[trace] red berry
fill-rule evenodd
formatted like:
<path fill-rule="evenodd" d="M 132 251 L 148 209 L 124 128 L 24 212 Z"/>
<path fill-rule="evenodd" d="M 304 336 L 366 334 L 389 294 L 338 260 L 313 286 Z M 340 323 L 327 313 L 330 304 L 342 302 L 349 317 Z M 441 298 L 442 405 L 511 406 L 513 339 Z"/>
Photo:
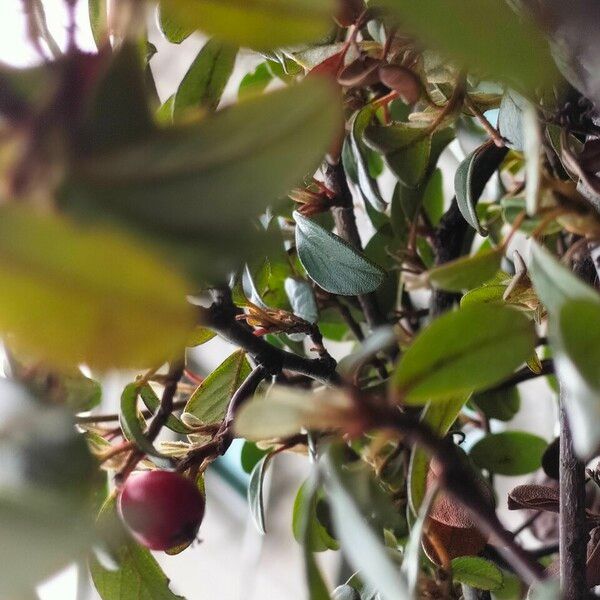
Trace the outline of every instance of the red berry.
<path fill-rule="evenodd" d="M 145 547 L 155 550 L 167 550 L 193 541 L 196 537 L 204 515 L 205 499 L 193 482 L 174 472 L 164 471 L 150 471 L 131 475 L 127 480 L 120 493 L 118 507 L 122 519 L 136 540 Z"/>

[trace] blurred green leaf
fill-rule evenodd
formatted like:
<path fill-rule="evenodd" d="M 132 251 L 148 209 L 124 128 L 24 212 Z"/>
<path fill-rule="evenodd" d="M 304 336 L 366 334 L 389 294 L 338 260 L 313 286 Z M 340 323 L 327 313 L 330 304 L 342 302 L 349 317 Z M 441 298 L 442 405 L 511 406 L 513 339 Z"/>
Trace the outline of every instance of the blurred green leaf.
<path fill-rule="evenodd" d="M 468 585 L 474 588 L 484 590 L 497 590 L 502 586 L 503 580 L 503 576 L 500 570 L 495 564 L 488 560 L 474 556 L 463 556 L 452 559 L 451 564 L 453 581 Z"/>
<path fill-rule="evenodd" d="M 245 98 L 249 96 L 262 93 L 273 79 L 273 76 L 266 62 L 262 62 L 251 72 L 246 74 L 242 79 L 239 85 L 238 92 L 238 98 Z"/>
<path fill-rule="evenodd" d="M 253 469 L 250 476 L 250 480 L 248 486 L 247 496 L 252 518 L 255 525 L 259 532 L 264 535 L 266 533 L 265 522 L 263 492 L 264 480 L 267 468 L 273 455 L 272 453 L 264 455 Z"/>
<path fill-rule="evenodd" d="M 174 44 L 180 44 L 195 31 L 195 27 L 190 25 L 189 21 L 179 19 L 176 11 L 170 2 L 165 2 L 164 0 L 160 0 L 158 8 L 158 24 L 162 33 L 168 41 Z"/>
<path fill-rule="evenodd" d="M 534 243 L 531 248 L 531 261 L 528 272 L 533 282 L 537 295 L 550 313 L 557 315 L 566 301 L 571 300 L 586 300 L 600 304 L 600 297 L 594 289 L 583 282 L 540 245 Z"/>
<path fill-rule="evenodd" d="M 202 345 L 214 338 L 217 334 L 215 332 L 209 329 L 204 327 L 198 326 L 192 330 L 188 338 L 186 345 L 192 347 Z"/>
<path fill-rule="evenodd" d="M 317 508 L 317 504 L 321 499 L 318 489 L 314 490 L 314 482 L 309 478 L 299 488 L 295 499 L 292 516 L 292 530 L 295 538 L 298 542 L 307 546 L 305 549 L 311 552 L 322 552 L 328 550 L 335 550 L 339 549 L 339 544 L 329 533 L 318 518 Z"/>
<path fill-rule="evenodd" d="M 11 335 L 16 348 L 46 361 L 51 365 L 71 368 L 83 362 L 97 368 L 154 366 L 170 358 L 172 354 L 181 350 L 193 321 L 193 311 L 186 301 L 187 285 L 172 269 L 122 235 L 101 229 L 76 229 L 68 221 L 52 216 L 38 216 L 21 209 L 5 207 L 0 220 L 0 283 L 2 290 L 0 301 L 0 330 Z"/>
<path fill-rule="evenodd" d="M 251 2 L 216 2 L 212 0 L 162 0 L 161 5 L 164 9 L 168 9 L 171 19 L 176 23 L 184 23 L 188 28 L 192 27 L 219 38 L 239 45 L 257 49 L 268 49 L 297 44 L 316 40 L 323 36 L 333 24 L 331 20 L 332 7 L 330 1 L 316 0 L 259 0 Z"/>
<path fill-rule="evenodd" d="M 466 401 L 465 395 L 437 402 L 430 402 L 425 408 L 421 417 L 421 422 L 430 428 L 432 432 L 443 438 L 455 421 Z M 430 462 L 427 452 L 415 446 L 411 454 L 408 473 L 408 496 L 410 507 L 414 514 L 417 514 L 425 497 L 427 488 L 427 477 Z"/>
<path fill-rule="evenodd" d="M 489 434 L 477 442 L 471 449 L 469 455 L 478 466 L 493 473 L 512 476 L 528 474 L 538 469 L 541 465 L 541 458 L 548 444 L 543 438 L 526 432 L 516 431 L 506 431 L 501 433 Z"/>
<path fill-rule="evenodd" d="M 317 392 L 302 391 L 290 388 L 277 386 L 270 389 L 264 397 L 256 396 L 240 408 L 235 421 L 235 430 L 238 435 L 250 440 L 260 441 L 279 437 L 284 438 L 300 433 L 303 429 L 310 430 L 323 430 L 335 428 L 342 428 L 355 418 L 355 411 L 349 398 L 342 391 L 330 389 Z"/>
<path fill-rule="evenodd" d="M 198 108 L 210 111 L 216 110 L 228 80 L 233 70 L 238 48 L 210 38 L 200 50 L 180 83 L 174 96 L 173 113 L 174 119 L 182 116 L 188 108 Z"/>
<path fill-rule="evenodd" d="M 90 25 L 93 37 L 96 44 L 97 48 L 101 48 L 108 39 L 108 23 L 107 0 L 88 0 L 88 9 Z"/>
<path fill-rule="evenodd" d="M 403 403 L 421 405 L 430 400 L 441 400 L 493 385 L 512 373 L 514 369 L 526 360 L 533 351 L 535 342 L 535 325 L 521 313 L 507 307 L 482 304 L 463 308 L 444 315 L 434 321 L 417 336 L 400 361 L 393 376 L 393 386 Z"/>
<path fill-rule="evenodd" d="M 303 492 L 302 501 L 298 504 L 298 496 L 294 508 L 294 533 L 298 540 L 302 544 L 308 593 L 308 600 L 331 600 L 326 585 L 313 554 L 314 549 L 319 543 L 318 538 L 322 537 L 323 531 L 315 526 L 320 527 L 313 513 L 313 507 L 317 503 L 319 489 L 318 485 L 317 474 L 313 474 L 300 489 L 298 493 Z"/>
<path fill-rule="evenodd" d="M 198 278 L 222 276 L 253 253 L 261 251 L 258 241 L 266 236 L 264 230 L 257 231 L 247 223 L 317 167 L 337 126 L 340 105 L 332 85 L 321 81 L 309 80 L 282 90 L 249 99 L 219 112 L 197 124 L 162 128 L 145 138 L 97 155 L 87 155 L 74 166 L 73 175 L 60 200 L 62 208 L 87 221 L 107 220 L 129 228 L 172 253 Z"/>
<path fill-rule="evenodd" d="M 517 15 L 506 3 L 493 0 L 449 0 L 442 5 L 436 0 L 420 0 L 418 4 L 407 0 L 386 0 L 385 4 L 397 12 L 405 30 L 415 34 L 425 43 L 448 54 L 452 58 L 464 65 L 478 70 L 480 74 L 493 76 L 523 85 L 532 86 L 549 80 L 555 73 L 554 64 L 545 41 L 539 29 L 523 15 Z"/>
<path fill-rule="evenodd" d="M 594 453 L 600 444 L 600 377 L 597 367 L 600 356 L 600 329 L 594 325 L 600 320 L 600 305 L 596 300 L 590 301 L 584 295 L 580 299 L 566 300 L 560 310 L 557 321 L 551 321 L 550 326 L 551 341 L 555 356 L 558 379 L 564 392 L 564 404 L 573 434 L 573 442 L 576 453 L 582 458 L 586 459 Z M 555 276 L 561 274 L 554 271 Z"/>
<path fill-rule="evenodd" d="M 296 245 L 299 258 L 310 277 L 320 286 L 331 293 L 342 295 L 353 295 L 364 294 L 375 290 L 384 282 L 385 274 L 382 269 L 370 261 L 338 236 L 323 228 L 315 222 L 294 211 L 294 218 L 296 222 Z"/>
<path fill-rule="evenodd" d="M 400 575 L 398 567 L 392 560 L 381 540 L 381 533 L 376 531 L 367 523 L 354 498 L 356 491 L 344 473 L 343 458 L 343 445 L 331 446 L 321 461 L 327 495 L 331 505 L 335 530 L 343 552 L 351 567 L 360 572 L 361 578 L 380 592 L 383 600 L 394 600 L 411 597 L 404 577 Z"/>
<path fill-rule="evenodd" d="M 244 351 L 240 349 L 233 353 L 214 370 L 202 383 L 192 395 L 185 406 L 184 413 L 189 413 L 193 415 L 203 423 L 207 424 L 220 422 L 225 417 L 229 403 L 233 395 L 250 373 L 251 368 Z"/>
<path fill-rule="evenodd" d="M 93 479 L 96 464 L 87 447 L 84 437 L 75 431 L 70 411 L 40 404 L 22 387 L 4 378 L 0 383 L 2 401 L 0 409 L 0 465 L 0 534 L 5 542 L 0 547 L 0 598 L 12 598 L 65 567 L 88 551 L 94 538 L 92 509 Z"/>
<path fill-rule="evenodd" d="M 163 572 L 149 550 L 141 547 L 131 540 L 121 537 L 120 542 L 115 551 L 118 562 L 118 570 L 108 570 L 94 558 L 90 560 L 90 571 L 94 585 L 102 600 L 184 600 L 182 596 L 174 594 L 169 587 L 169 580 Z M 107 532 L 118 530 L 115 497 L 106 502 L 99 516 L 99 527 Z"/>

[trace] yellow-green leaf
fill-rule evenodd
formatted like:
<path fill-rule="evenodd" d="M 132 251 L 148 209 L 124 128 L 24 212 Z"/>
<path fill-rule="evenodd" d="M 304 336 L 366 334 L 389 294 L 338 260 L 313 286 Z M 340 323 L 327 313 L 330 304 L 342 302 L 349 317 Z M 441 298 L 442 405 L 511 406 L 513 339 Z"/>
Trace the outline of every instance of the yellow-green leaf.
<path fill-rule="evenodd" d="M 203 423 L 215 423 L 221 421 L 225 416 L 229 402 L 235 392 L 252 371 L 243 350 L 238 350 L 231 355 L 209 375 L 191 396 L 183 412 L 193 415 Z"/>
<path fill-rule="evenodd" d="M 161 6 L 168 11 L 171 20 L 185 25 L 186 28 L 194 28 L 224 40 L 243 46 L 259 49 L 268 49 L 314 41 L 324 35 L 333 24 L 331 17 L 332 2 L 325 0 L 162 0 Z"/>
<path fill-rule="evenodd" d="M 432 269 L 428 273 L 428 278 L 432 286 L 446 290 L 458 292 L 471 289 L 491 279 L 499 269 L 502 257 L 502 249 L 493 249 L 480 252 L 472 256 L 463 257 Z"/>
<path fill-rule="evenodd" d="M 528 359 L 534 349 L 535 339 L 534 323 L 521 313 L 506 306 L 482 304 L 466 307 L 446 314 L 434 321 L 417 336 L 400 361 L 393 377 L 393 386 L 400 399 L 407 404 L 422 405 L 429 401 L 446 399 L 493 385 L 512 373 L 515 368 Z"/>
<path fill-rule="evenodd" d="M 40 216 L 20 209 L 3 208 L 0 216 L 0 330 L 22 351 L 59 367 L 71 367 L 82 362 L 99 369 L 152 366 L 160 364 L 182 349 L 193 322 L 193 309 L 186 301 L 187 285 L 171 268 L 122 235 L 105 229 L 75 229 L 68 221 L 49 216 Z"/>

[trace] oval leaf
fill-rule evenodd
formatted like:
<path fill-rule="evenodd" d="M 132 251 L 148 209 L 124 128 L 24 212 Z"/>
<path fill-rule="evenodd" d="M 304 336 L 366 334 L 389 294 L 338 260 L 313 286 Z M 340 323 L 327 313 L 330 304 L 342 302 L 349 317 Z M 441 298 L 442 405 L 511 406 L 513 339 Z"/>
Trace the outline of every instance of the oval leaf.
<path fill-rule="evenodd" d="M 543 438 L 526 432 L 514 431 L 508 431 L 495 434 L 489 434 L 476 443 L 471 449 L 470 456 L 477 465 L 493 473 L 513 476 L 527 474 L 537 470 L 541 465 L 541 458 L 548 444 Z"/>
<path fill-rule="evenodd" d="M 359 295 L 371 292 L 378 288 L 384 281 L 385 275 L 384 271 L 361 254 L 339 237 L 297 212 L 293 212 L 296 223 L 296 244 L 299 258 L 307 272 L 314 281 L 325 290 L 331 293 L 341 295 Z"/>
<path fill-rule="evenodd" d="M 174 352 L 180 352 L 193 322 L 193 309 L 186 301 L 187 285 L 170 267 L 162 263 L 120 234 L 104 230 L 75 229 L 69 222 L 55 217 L 35 215 L 19 209 L 3 208 L 0 220 L 0 331 L 12 335 L 16 348 L 59 367 L 71 367 L 84 363 L 99 369 L 153 366 L 167 360 Z"/>
<path fill-rule="evenodd" d="M 237 52 L 236 47 L 211 39 L 200 50 L 179 85 L 173 101 L 173 114 L 175 118 L 180 117 L 189 108 L 199 108 L 211 111 L 216 110 L 227 82 L 233 70 Z"/>
<path fill-rule="evenodd" d="M 453 580 L 477 589 L 486 590 L 497 590 L 503 585 L 503 575 L 496 565 L 489 561 L 479 557 L 471 556 L 455 557 L 451 562 L 451 567 Z"/>
<path fill-rule="evenodd" d="M 250 2 L 223 2 L 212 0 L 162 0 L 161 7 L 168 8 L 170 17 L 178 24 L 185 24 L 186 29 L 192 27 L 230 42 L 256 49 L 269 49 L 298 44 L 302 42 L 314 41 L 325 35 L 332 24 L 331 17 L 332 9 L 331 2 L 320 0 L 254 0 Z"/>
<path fill-rule="evenodd" d="M 400 361 L 393 377 L 394 388 L 405 404 L 424 404 L 430 400 L 440 400 L 493 385 L 512 373 L 515 368 L 528 359 L 534 348 L 535 338 L 535 325 L 522 314 L 508 307 L 489 305 L 473 305 L 446 314 L 434 321 L 417 336 Z"/>
<path fill-rule="evenodd" d="M 185 406 L 184 413 L 190 413 L 203 423 L 207 424 L 220 422 L 225 417 L 230 400 L 235 392 L 252 371 L 244 350 L 238 350 L 228 357 L 208 376 L 192 395 Z"/>
<path fill-rule="evenodd" d="M 508 151 L 507 147 L 499 148 L 490 141 L 478 148 L 463 160 L 456 171 L 454 185 L 458 206 L 465 220 L 482 236 L 487 236 L 487 231 L 480 225 L 476 209 L 476 205 L 488 181 Z"/>
<path fill-rule="evenodd" d="M 483 250 L 472 256 L 463 257 L 434 268 L 428 272 L 428 278 L 432 286 L 446 290 L 459 292 L 465 289 L 469 290 L 491 279 L 499 269 L 502 257 L 501 249 Z"/>

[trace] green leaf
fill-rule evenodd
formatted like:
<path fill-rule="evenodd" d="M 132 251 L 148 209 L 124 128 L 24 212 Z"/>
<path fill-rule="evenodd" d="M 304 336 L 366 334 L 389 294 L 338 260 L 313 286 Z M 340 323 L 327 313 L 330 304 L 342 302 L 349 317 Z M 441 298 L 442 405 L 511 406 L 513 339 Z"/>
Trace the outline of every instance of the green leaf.
<path fill-rule="evenodd" d="M 149 384 L 144 384 L 139 390 L 139 394 L 145 406 L 154 414 L 160 405 L 160 401 L 154 391 Z M 167 419 L 165 426 L 171 430 L 182 435 L 189 433 L 189 430 L 178 418 L 171 414 Z"/>
<path fill-rule="evenodd" d="M 446 435 L 458 416 L 466 401 L 466 396 L 460 396 L 455 398 L 429 403 L 425 408 L 421 417 L 421 422 L 429 427 L 433 433 L 442 438 Z M 409 481 L 408 490 L 410 507 L 414 514 L 417 514 L 425 497 L 427 488 L 427 477 L 430 462 L 428 454 L 416 446 L 411 453 L 408 476 Z"/>
<path fill-rule="evenodd" d="M 235 352 L 226 359 L 205 379 L 192 395 L 185 406 L 184 413 L 189 413 L 193 415 L 203 423 L 207 424 L 220 422 L 225 417 L 229 403 L 233 395 L 250 373 L 251 368 L 246 357 L 245 351 L 240 349 Z"/>
<path fill-rule="evenodd" d="M 503 585 L 503 577 L 502 573 L 495 564 L 485 559 L 474 556 L 462 556 L 453 559 L 451 562 L 452 576 L 454 581 L 464 584 L 477 589 L 486 590 L 497 590 Z"/>
<path fill-rule="evenodd" d="M 437 226 L 443 214 L 444 210 L 443 175 L 440 169 L 436 168 L 427 182 L 424 192 L 422 203 L 425 211 L 432 225 Z"/>
<path fill-rule="evenodd" d="M 371 122 L 376 112 L 375 108 L 370 104 L 368 104 L 353 116 L 349 124 L 350 132 L 348 137 L 349 145 L 353 159 L 352 163 L 356 170 L 356 182 L 363 198 L 378 211 L 382 212 L 386 209 L 386 204 L 382 198 L 375 178 L 371 176 L 368 166 L 368 149 L 364 146 L 363 137 L 365 130 Z"/>
<path fill-rule="evenodd" d="M 417 336 L 400 361 L 393 376 L 394 388 L 404 403 L 421 405 L 430 400 L 444 399 L 493 385 L 512 373 L 515 368 L 528 359 L 534 349 L 535 339 L 535 325 L 521 313 L 508 307 L 482 304 L 466 307 L 446 314 L 434 321 Z"/>
<path fill-rule="evenodd" d="M 250 474 L 256 465 L 267 453 L 267 451 L 261 449 L 253 442 L 245 441 L 241 451 L 240 459 L 242 468 L 246 473 Z"/>
<path fill-rule="evenodd" d="M 292 516 L 292 530 L 295 538 L 298 542 L 307 546 L 307 550 L 311 552 L 322 552 L 328 550 L 335 550 L 339 549 L 339 544 L 329 533 L 326 528 L 322 525 L 318 518 L 317 503 L 322 500 L 318 490 L 313 489 L 314 485 L 313 481 L 309 478 L 299 488 L 295 499 Z"/>
<path fill-rule="evenodd" d="M 262 62 L 256 67 L 254 71 L 245 75 L 240 82 L 238 89 L 238 98 L 244 98 L 262 93 L 273 79 L 273 75 L 269 69 L 267 62 Z"/>
<path fill-rule="evenodd" d="M 405 30 L 418 36 L 425 44 L 444 52 L 464 66 L 476 69 L 482 74 L 487 74 L 523 85 L 533 86 L 551 78 L 555 71 L 546 42 L 538 28 L 523 15 L 517 16 L 506 3 L 493 0 L 449 0 L 441 6 L 437 0 L 423 0 L 417 4 L 408 0 L 386 0 L 386 5 L 397 12 Z"/>
<path fill-rule="evenodd" d="M 88 9 L 90 25 L 93 37 L 96 44 L 97 48 L 101 48 L 108 40 L 108 21 L 107 4 L 106 0 L 88 0 Z"/>
<path fill-rule="evenodd" d="M 551 314 L 557 315 L 565 302 L 569 300 L 578 299 L 599 303 L 600 297 L 596 291 L 582 281 L 541 246 L 535 243 L 531 246 L 531 261 L 528 272 L 533 282 L 537 295 Z"/>
<path fill-rule="evenodd" d="M 287 277 L 284 284 L 285 291 L 288 297 L 293 311 L 295 315 L 302 318 L 310 323 L 316 323 L 319 315 L 317 304 L 312 287 L 306 280 Z"/>
<path fill-rule="evenodd" d="M 178 15 L 169 2 L 165 2 L 161 0 L 157 8 L 158 12 L 158 24 L 162 33 L 168 41 L 174 44 L 179 44 L 192 34 L 196 28 L 186 21 L 178 19 Z"/>
<path fill-rule="evenodd" d="M 250 479 L 248 486 L 247 496 L 252 518 L 257 530 L 263 535 L 266 533 L 265 522 L 263 492 L 264 480 L 267 468 L 273 455 L 274 454 L 270 453 L 265 455 L 255 466 L 251 472 Z"/>
<path fill-rule="evenodd" d="M 498 165 L 507 152 L 507 148 L 499 148 L 490 141 L 478 148 L 463 160 L 456 171 L 454 184 L 458 206 L 465 220 L 482 236 L 487 236 L 487 231 L 480 225 L 476 209 L 476 205 L 488 181 L 495 171 Z"/>
<path fill-rule="evenodd" d="M 137 408 L 137 401 L 139 393 L 139 383 L 130 383 L 124 388 L 121 397 L 119 420 L 124 436 L 127 440 L 134 442 L 141 451 L 155 458 L 165 458 L 154 446 L 145 435 L 143 426 L 143 422 Z M 171 464 L 169 460 L 166 460 L 167 467 Z"/>
<path fill-rule="evenodd" d="M 551 341 L 555 356 L 558 379 L 564 392 L 564 404 L 573 434 L 573 442 L 576 453 L 585 459 L 593 454 L 600 444 L 600 378 L 597 367 L 600 356 L 600 330 L 597 325 L 600 321 L 600 305 L 596 300 L 577 299 L 564 301 L 556 322 L 551 322 Z"/>
<path fill-rule="evenodd" d="M 434 287 L 457 292 L 474 288 L 491 279 L 499 270 L 503 252 L 503 248 L 481 251 L 472 256 L 462 257 L 434 268 L 427 272 L 429 281 Z"/>
<path fill-rule="evenodd" d="M 418 584 L 420 569 L 420 561 L 422 544 L 422 540 L 428 515 L 436 495 L 435 490 L 428 493 L 419 509 L 416 519 L 412 525 L 407 543 L 404 549 L 404 555 L 401 568 L 401 572 L 405 579 L 408 590 L 408 598 L 415 600 L 419 600 Z"/>
<path fill-rule="evenodd" d="M 304 488 L 305 501 L 300 508 L 297 525 L 300 543 L 302 544 L 308 593 L 308 600 L 330 600 L 330 596 L 327 589 L 325 582 L 313 555 L 313 549 L 318 543 L 314 536 L 320 536 L 321 532 L 312 525 L 317 518 L 313 518 L 312 507 L 316 504 L 319 492 L 318 479 L 318 473 L 310 477 L 300 489 Z M 294 516 L 296 519 L 296 503 L 294 509 Z"/>
<path fill-rule="evenodd" d="M 74 168 L 72 178 L 60 201 L 63 209 L 87 221 L 109 220 L 116 221 L 157 244 L 162 243 L 182 261 L 197 278 L 222 276 L 257 249 L 260 232 L 248 226 L 248 220 L 255 217 L 318 166 L 337 127 L 340 104 L 334 88 L 330 83 L 313 79 L 265 95 L 251 98 L 196 123 L 179 127 L 164 127 L 135 142 L 98 155 L 85 155 Z"/>
<path fill-rule="evenodd" d="M 325 290 L 331 293 L 341 295 L 358 295 L 372 292 L 384 282 L 385 274 L 383 270 L 358 252 L 342 239 L 301 214 L 294 211 L 294 218 L 296 222 L 296 245 L 299 258 L 310 277 Z"/>
<path fill-rule="evenodd" d="M 538 469 L 541 465 L 541 458 L 548 444 L 543 438 L 526 432 L 516 431 L 507 431 L 499 433 L 487 435 L 476 443 L 471 449 L 469 454 L 472 459 L 479 467 L 498 474 L 513 476 L 528 474 Z"/>
<path fill-rule="evenodd" d="M 199 326 L 192 330 L 188 338 L 186 346 L 193 347 L 202 345 L 214 338 L 216 336 L 216 332 L 204 327 Z"/>
<path fill-rule="evenodd" d="M 492 418 L 504 421 L 509 421 L 517 414 L 520 409 L 520 395 L 517 388 L 514 386 L 507 389 L 482 391 L 472 396 L 471 400 L 488 418 Z"/>
<path fill-rule="evenodd" d="M 390 169 L 398 178 L 403 185 L 412 188 L 417 187 L 424 179 L 427 173 L 432 146 L 432 140 L 429 130 L 420 125 L 402 123 L 388 126 L 370 126 L 365 129 L 364 139 L 368 146 L 374 150 L 384 154 L 385 161 Z"/>
<path fill-rule="evenodd" d="M 210 0 L 162 0 L 161 6 L 168 8 L 173 20 L 235 44 L 256 49 L 272 49 L 317 40 L 325 34 L 332 25 L 331 17 L 332 7 L 330 2 L 321 0 L 256 0 L 250 3 L 237 1 L 225 2 Z"/>
<path fill-rule="evenodd" d="M 341 391 L 331 389 L 315 392 L 302 391 L 286 387 L 275 386 L 264 397 L 256 396 L 240 408 L 235 421 L 235 432 L 241 437 L 257 441 L 281 437 L 289 437 L 304 430 L 321 430 L 343 428 L 356 419 L 353 405 L 347 396 Z"/>
<path fill-rule="evenodd" d="M 180 117 L 188 108 L 199 108 L 211 111 L 216 110 L 228 80 L 233 70 L 238 48 L 210 38 L 198 53 L 179 85 L 174 97 L 173 114 L 175 118 Z"/>
<path fill-rule="evenodd" d="M 523 123 L 523 111 L 528 103 L 525 99 L 516 92 L 509 90 L 504 94 L 500 105 L 498 117 L 498 126 L 500 134 L 506 139 L 509 147 L 522 152 L 524 146 Z"/>
<path fill-rule="evenodd" d="M 4 207 L 0 219 L 0 331 L 13 336 L 13 345 L 24 355 L 43 359 L 50 365 L 69 368 L 84 363 L 99 369 L 153 366 L 169 359 L 172 354 L 181 350 L 193 321 L 193 311 L 186 301 L 187 285 L 170 266 L 164 264 L 123 235 L 103 229 L 76 229 L 68 221 L 52 216 L 39 216 L 19 208 Z"/>
<path fill-rule="evenodd" d="M 116 551 L 118 570 L 108 570 L 95 559 L 90 561 L 90 570 L 93 582 L 102 600 L 184 600 L 182 596 L 174 594 L 169 587 L 169 580 L 162 571 L 158 563 L 149 551 L 130 540 L 122 540 Z M 110 498 L 102 509 L 99 518 L 99 525 L 105 532 L 114 531 L 116 527 L 115 523 L 117 519 L 115 498 Z"/>
<path fill-rule="evenodd" d="M 331 447 L 322 459 L 322 467 L 325 478 L 327 495 L 331 505 L 334 526 L 342 551 L 352 568 L 360 572 L 362 579 L 380 592 L 383 600 L 396 600 L 410 597 L 405 579 L 399 572 L 398 566 L 392 561 L 380 537 L 366 521 L 354 498 L 356 490 L 351 487 L 345 475 L 342 460 L 344 449 L 341 445 Z"/>
<path fill-rule="evenodd" d="M 526 207 L 528 216 L 535 216 L 538 210 L 541 187 L 542 169 L 542 157 L 543 143 L 541 130 L 537 112 L 533 106 L 528 104 L 522 115 L 522 123 L 524 143 L 526 187 Z"/>

